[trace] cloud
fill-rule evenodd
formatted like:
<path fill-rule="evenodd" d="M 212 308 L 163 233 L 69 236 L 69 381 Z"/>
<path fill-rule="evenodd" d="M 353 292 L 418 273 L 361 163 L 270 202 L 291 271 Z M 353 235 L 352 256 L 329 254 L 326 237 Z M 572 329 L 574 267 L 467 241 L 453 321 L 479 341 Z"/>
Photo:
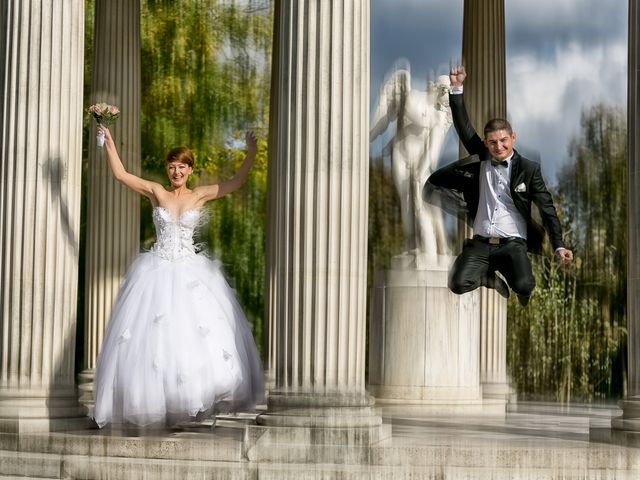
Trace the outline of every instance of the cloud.
<path fill-rule="evenodd" d="M 517 51 L 534 47 L 538 51 L 546 54 L 553 53 L 557 44 L 578 43 L 585 46 L 616 42 L 622 36 L 626 37 L 627 28 L 627 0 L 608 0 L 604 2 L 600 0 L 537 0 L 533 3 L 529 0 L 507 0 L 505 4 L 506 27 L 509 47 Z"/>
<path fill-rule="evenodd" d="M 531 51 L 508 59 L 507 92 L 508 115 L 518 135 L 518 142 L 530 151 L 535 150 L 539 153 L 544 172 L 551 181 L 567 157 L 569 142 L 579 132 L 581 112 L 600 102 L 615 105 L 624 105 L 626 101 L 626 78 L 627 72 L 626 42 L 608 45 L 598 44 L 585 46 L 575 43 L 558 46 L 551 59 L 543 58 Z"/>

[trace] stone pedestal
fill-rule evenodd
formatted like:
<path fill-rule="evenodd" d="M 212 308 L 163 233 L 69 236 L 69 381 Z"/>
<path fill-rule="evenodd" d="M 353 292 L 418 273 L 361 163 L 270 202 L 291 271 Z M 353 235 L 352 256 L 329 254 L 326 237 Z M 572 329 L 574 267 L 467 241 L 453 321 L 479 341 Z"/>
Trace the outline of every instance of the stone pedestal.
<path fill-rule="evenodd" d="M 419 406 L 422 413 L 445 414 L 457 414 L 504 413 L 504 401 L 484 402 L 480 380 L 480 355 L 479 290 L 463 295 L 454 295 L 447 287 L 448 267 L 452 259 L 439 262 L 444 266 L 421 270 L 397 268 L 403 257 L 395 257 L 391 270 L 377 273 L 372 295 L 369 343 L 369 390 L 376 398 L 378 404 L 389 406 L 396 404 Z"/>

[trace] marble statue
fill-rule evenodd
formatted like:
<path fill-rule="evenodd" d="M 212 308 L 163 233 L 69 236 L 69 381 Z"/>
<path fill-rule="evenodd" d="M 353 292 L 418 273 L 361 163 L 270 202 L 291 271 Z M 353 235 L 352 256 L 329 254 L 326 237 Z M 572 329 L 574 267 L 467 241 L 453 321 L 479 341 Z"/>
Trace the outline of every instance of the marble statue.
<path fill-rule="evenodd" d="M 439 255 L 449 254 L 441 210 L 422 199 L 422 190 L 428 177 L 436 168 L 439 155 L 452 121 L 448 100 L 450 81 L 447 75 L 440 76 L 434 81 L 429 81 L 425 91 L 412 89 L 410 70 L 407 63 L 392 70 L 380 91 L 371 124 L 370 142 L 383 134 L 392 123 L 396 121 L 395 132 L 387 145 L 391 158 L 392 177 L 400 199 L 401 215 L 405 240 L 406 254 L 415 257 L 415 268 L 422 269 L 437 264 Z"/>

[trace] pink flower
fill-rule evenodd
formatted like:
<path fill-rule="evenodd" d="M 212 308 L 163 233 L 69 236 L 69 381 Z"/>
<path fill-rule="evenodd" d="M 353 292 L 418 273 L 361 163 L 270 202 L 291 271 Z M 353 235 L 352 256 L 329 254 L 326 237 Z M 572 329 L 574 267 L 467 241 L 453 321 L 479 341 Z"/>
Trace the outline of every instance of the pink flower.
<path fill-rule="evenodd" d="M 88 109 L 88 113 L 90 113 L 99 124 L 108 124 L 116 120 L 120 116 L 120 111 L 118 107 L 114 105 L 110 105 L 104 102 L 100 102 L 90 106 Z"/>

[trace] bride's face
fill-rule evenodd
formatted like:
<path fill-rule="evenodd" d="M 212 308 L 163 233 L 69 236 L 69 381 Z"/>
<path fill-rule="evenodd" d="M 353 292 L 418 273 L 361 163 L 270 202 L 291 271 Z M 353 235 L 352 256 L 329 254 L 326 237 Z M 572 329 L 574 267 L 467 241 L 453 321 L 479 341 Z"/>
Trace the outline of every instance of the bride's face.
<path fill-rule="evenodd" d="M 167 163 L 166 166 L 167 173 L 172 186 L 176 188 L 185 185 L 189 176 L 192 172 L 192 167 L 184 163 L 176 161 L 172 161 L 174 162 Z"/>

